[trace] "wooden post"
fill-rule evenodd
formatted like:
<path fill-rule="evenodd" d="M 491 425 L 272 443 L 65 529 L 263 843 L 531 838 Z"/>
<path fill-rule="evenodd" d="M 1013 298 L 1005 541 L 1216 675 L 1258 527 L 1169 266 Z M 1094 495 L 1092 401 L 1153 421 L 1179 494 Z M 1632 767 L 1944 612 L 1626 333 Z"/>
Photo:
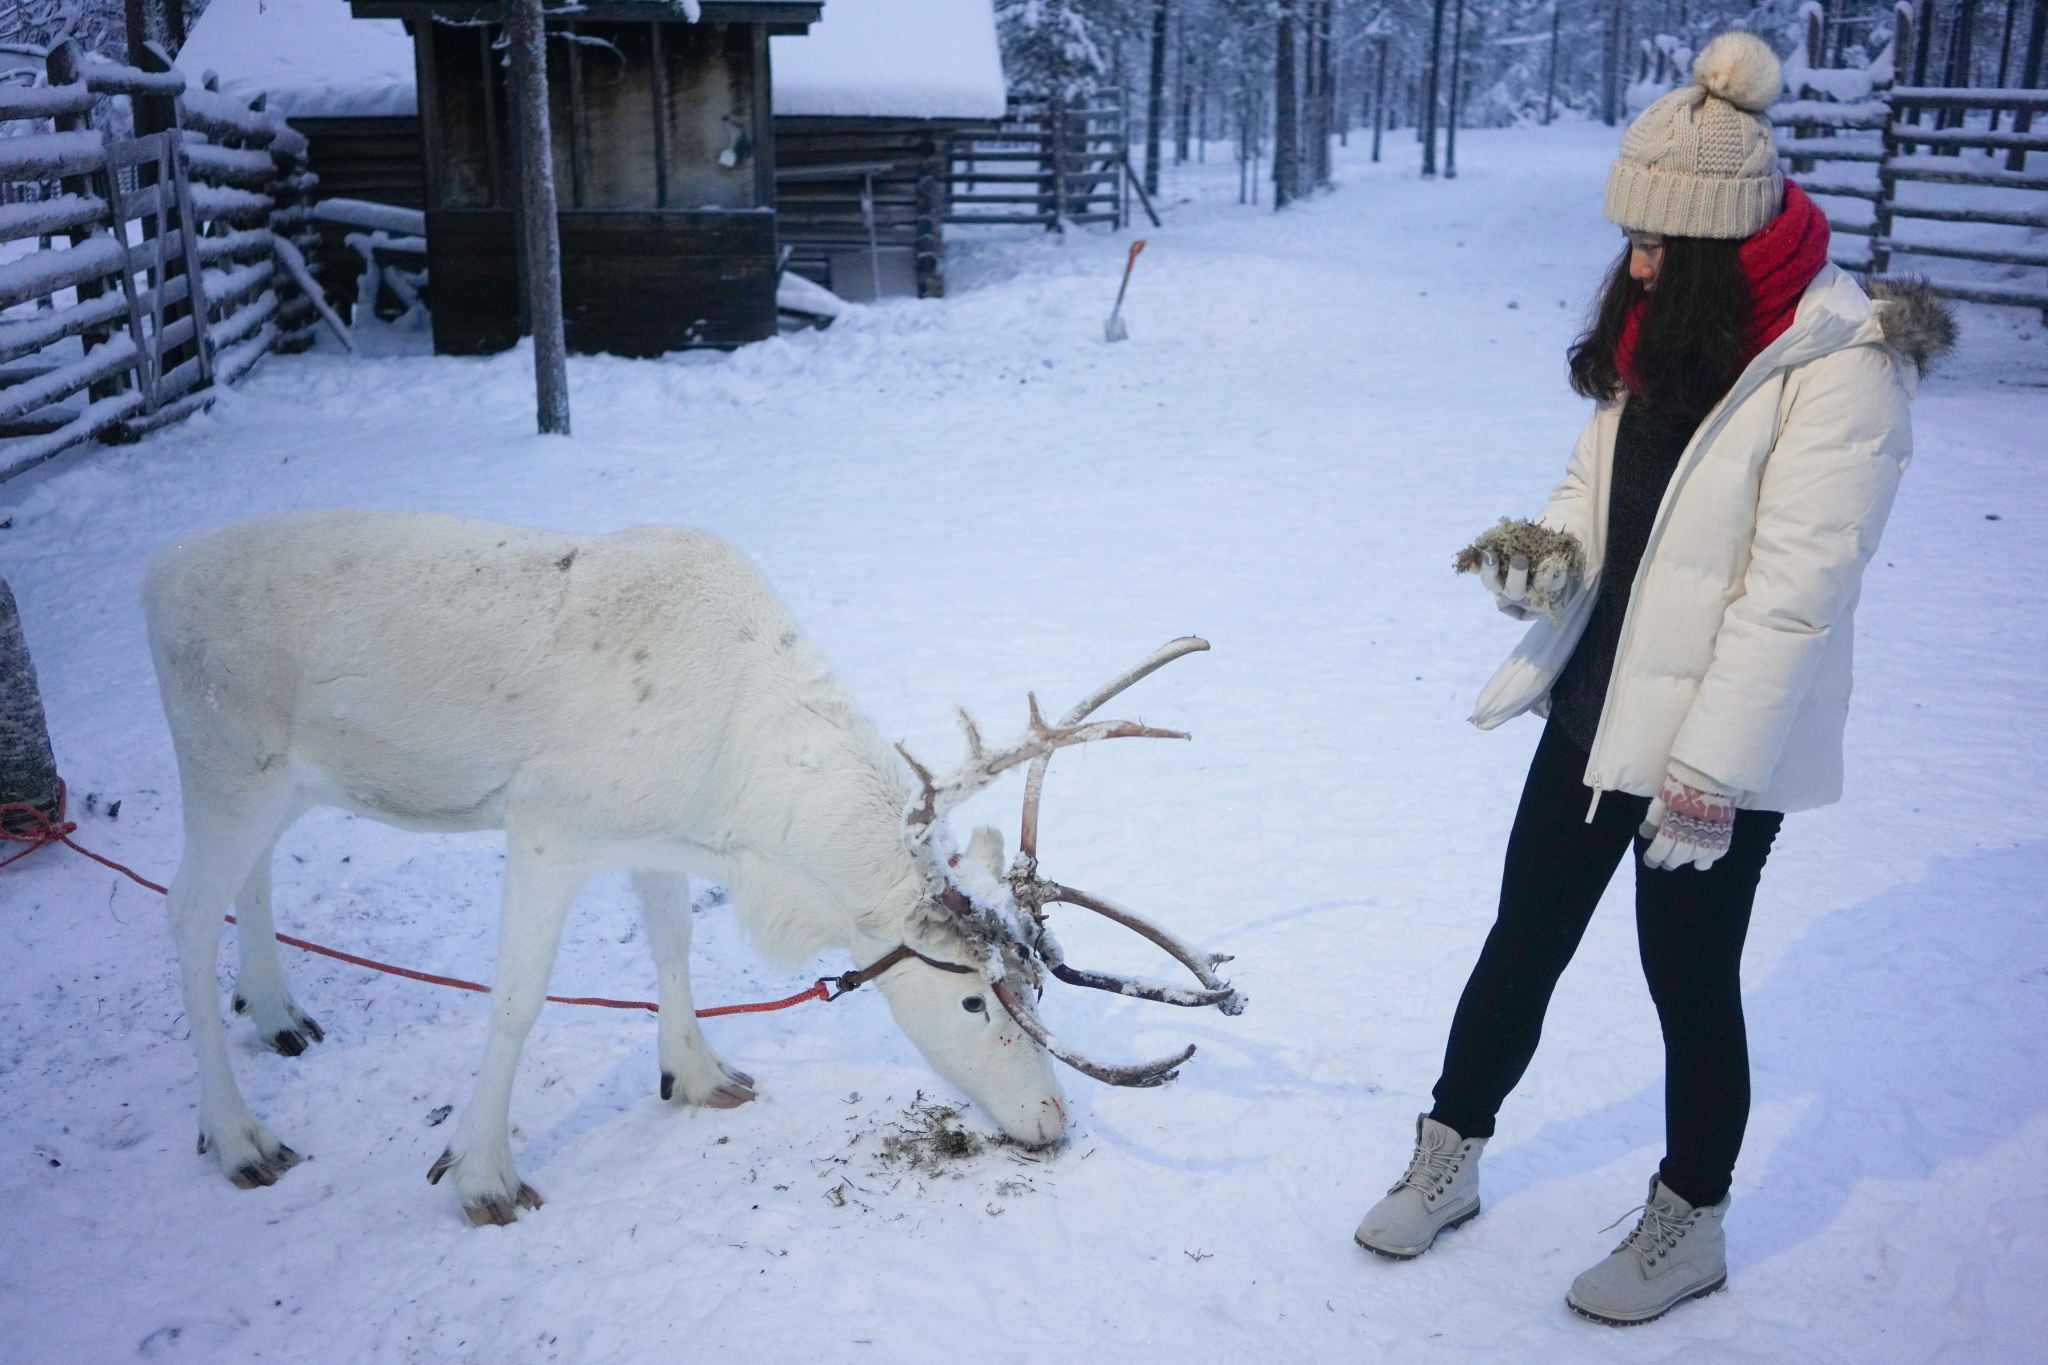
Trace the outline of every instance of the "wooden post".
<path fill-rule="evenodd" d="M 58 777 L 37 681 L 20 626 L 18 608 L 10 587 L 0 578 L 0 803 L 24 803 L 54 820 L 58 813 Z M 34 828 L 35 822 L 23 816 L 11 816 L 0 823 L 10 833 L 23 834 Z"/>
<path fill-rule="evenodd" d="M 650 25 L 653 101 L 653 128 L 655 156 L 656 202 L 658 208 L 669 208 L 669 189 L 668 138 L 671 109 L 668 65 L 665 48 L 663 23 L 656 21 Z"/>
<path fill-rule="evenodd" d="M 1892 230 L 1892 209 L 1896 194 L 1896 180 L 1884 173 L 1892 159 L 1899 153 L 1900 144 L 1897 132 L 1901 113 L 1896 105 L 1891 105 L 1882 134 L 1883 159 L 1879 167 L 1879 194 L 1873 205 L 1873 224 L 1869 250 L 1869 276 L 1881 276 L 1888 271 L 1890 258 L 1889 241 Z"/>
<path fill-rule="evenodd" d="M 570 415 L 561 291 L 560 233 L 554 184 L 546 66 L 544 18 L 540 0 L 508 0 L 506 30 L 510 51 L 510 104 L 516 130 L 518 212 L 526 228 L 521 235 L 533 336 L 538 428 L 542 434 L 570 434 Z"/>
<path fill-rule="evenodd" d="M 2022 87 L 2029 89 L 2039 88 L 2041 82 L 2044 40 L 2048 38 L 2048 0 L 2035 0 L 2022 74 Z M 2033 110 L 2016 111 L 2013 127 L 2015 133 L 2025 134 L 2032 130 Z M 2027 151 L 2015 147 L 2009 154 L 2005 169 L 2016 172 L 2025 170 Z"/>
<path fill-rule="evenodd" d="M 1970 84 L 1977 0 L 1960 0 L 1958 11 L 1950 31 L 1950 43 L 1945 84 L 1952 88 L 1967 88 Z M 1937 127 L 1963 127 L 1966 112 L 1963 108 L 1943 109 L 1937 118 Z M 1941 155 L 1960 155 L 1961 147 L 1944 147 L 1935 149 Z"/>
<path fill-rule="evenodd" d="M 76 39 L 67 39 L 51 48 L 45 60 L 46 76 L 50 87 L 68 86 L 84 80 L 84 51 Z M 81 333 L 81 348 L 88 353 L 109 341 L 114 334 L 107 328 L 94 328 Z M 89 127 L 89 116 L 84 114 L 59 115 L 53 122 L 57 132 L 79 131 Z M 90 180 L 82 175 L 63 178 L 59 185 L 64 194 L 83 196 L 91 194 Z M 105 288 L 103 280 L 81 281 L 76 287 L 77 298 L 82 302 L 103 295 Z M 74 249 L 87 241 L 97 230 L 95 225 L 79 225 L 68 230 L 69 242 Z M 117 378 L 91 387 L 88 392 L 88 401 L 114 392 L 120 383 Z"/>

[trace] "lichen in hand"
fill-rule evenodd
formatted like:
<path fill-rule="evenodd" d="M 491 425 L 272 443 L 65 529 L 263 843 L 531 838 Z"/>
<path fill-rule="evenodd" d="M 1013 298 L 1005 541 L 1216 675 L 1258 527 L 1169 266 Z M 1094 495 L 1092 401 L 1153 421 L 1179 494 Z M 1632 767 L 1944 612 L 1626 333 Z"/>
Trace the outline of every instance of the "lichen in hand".
<path fill-rule="evenodd" d="M 1524 519 L 1503 518 L 1458 553 L 1453 564 L 1458 573 L 1478 572 L 1489 552 L 1504 566 L 1518 555 L 1528 563 L 1528 602 L 1555 624 L 1567 587 L 1580 581 L 1584 567 L 1584 552 L 1576 537 Z"/>

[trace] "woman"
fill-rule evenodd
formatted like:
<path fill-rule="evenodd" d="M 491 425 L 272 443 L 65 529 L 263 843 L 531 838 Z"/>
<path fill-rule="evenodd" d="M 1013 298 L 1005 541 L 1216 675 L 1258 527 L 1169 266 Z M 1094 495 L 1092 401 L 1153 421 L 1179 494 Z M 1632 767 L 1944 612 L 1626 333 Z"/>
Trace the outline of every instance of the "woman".
<path fill-rule="evenodd" d="M 1532 1058 L 1549 998 L 1617 864 L 1634 844 L 1641 957 L 1665 1037 L 1667 1150 L 1637 1226 L 1613 1254 L 1578 1277 L 1566 1299 L 1581 1315 L 1612 1324 L 1641 1323 L 1726 1284 L 1722 1222 L 1750 1099 L 1738 968 L 1754 892 L 1783 815 L 1838 799 L 1854 604 L 1912 446 L 1907 407 L 1920 367 L 1953 337 L 1947 313 L 1924 287 L 1884 289 L 1876 302 L 1827 260 L 1827 220 L 1781 173 L 1764 109 L 1781 88 L 1778 61 L 1756 36 L 1731 31 L 1701 52 L 1691 86 L 1657 100 L 1629 127 L 1606 187 L 1606 212 L 1628 235 L 1590 328 L 1569 353 L 1573 388 L 1598 403 L 1539 522 L 1577 537 L 1585 556 L 1582 586 L 1536 625 L 1481 696 L 1473 720 L 1486 729 L 1531 709 L 1548 716 L 1508 842 L 1498 917 L 1457 1007 L 1432 1112 L 1419 1117 L 1416 1153 L 1403 1179 L 1363 1219 L 1356 1240 L 1382 1255 L 1409 1259 L 1479 1211 L 1478 1164 L 1500 1106 Z M 1493 564 L 1482 574 L 1504 612 L 1531 619 L 1522 579 Z"/>

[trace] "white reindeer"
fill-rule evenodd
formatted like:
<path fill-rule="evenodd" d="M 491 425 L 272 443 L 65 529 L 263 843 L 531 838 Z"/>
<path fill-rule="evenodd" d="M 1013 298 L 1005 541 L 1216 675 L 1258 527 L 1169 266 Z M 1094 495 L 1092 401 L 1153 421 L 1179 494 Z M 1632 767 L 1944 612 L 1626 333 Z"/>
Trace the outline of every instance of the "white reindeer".
<path fill-rule="evenodd" d="M 912 791 L 765 582 L 733 547 L 706 532 L 653 526 L 587 538 L 430 514 L 333 510 L 262 517 L 166 548 L 151 564 L 143 593 L 152 649 L 180 769 L 186 846 L 168 901 L 201 1083 L 199 1144 L 241 1188 L 270 1185 L 299 1159 L 249 1111 L 231 1072 L 214 975 L 223 910 L 234 900 L 241 960 L 234 1001 L 269 1045 L 292 1056 L 323 1035 L 289 995 L 278 959 L 269 900 L 273 843 L 310 806 L 328 803 L 408 830 L 506 830 L 506 860 L 490 1033 L 476 1087 L 429 1179 L 449 1174 L 472 1223 L 507 1223 L 542 1201 L 513 1168 L 507 1118 L 517 1056 L 542 1004 L 566 912 L 585 880 L 611 865 L 630 867 L 658 968 L 661 1095 L 723 1108 L 754 1098 L 754 1082 L 712 1054 L 693 1015 L 687 873 L 728 886 L 738 918 L 769 955 L 794 960 L 837 946 L 863 966 L 841 985 L 877 980 L 898 1023 L 934 1068 L 1022 1144 L 1056 1141 L 1069 1119 L 1049 1053 L 1113 1084 L 1158 1084 L 1195 1050 L 1149 1064 L 1105 1067 L 1060 1045 L 1031 1006 L 1045 969 L 1073 983 L 1236 1014 L 1243 1000 L 1213 974 L 1224 958 L 1200 954 L 1125 910 L 1038 877 L 1035 860 L 1037 794 L 1052 750 L 1097 738 L 1170 735 L 1124 722 L 1081 723 L 1110 695 L 1204 642 L 1176 641 L 1048 727 L 1032 702 L 1030 732 L 991 752 L 968 723 L 969 763 Z M 1042 919 L 1048 901 L 1080 903 L 1138 929 L 1186 964 L 1203 988 L 1179 989 L 1068 968 Z M 1006 769 L 1030 762 L 1022 851 L 1006 874 L 996 831 L 977 831 L 970 860 L 953 853 L 942 823 L 948 809 Z"/>

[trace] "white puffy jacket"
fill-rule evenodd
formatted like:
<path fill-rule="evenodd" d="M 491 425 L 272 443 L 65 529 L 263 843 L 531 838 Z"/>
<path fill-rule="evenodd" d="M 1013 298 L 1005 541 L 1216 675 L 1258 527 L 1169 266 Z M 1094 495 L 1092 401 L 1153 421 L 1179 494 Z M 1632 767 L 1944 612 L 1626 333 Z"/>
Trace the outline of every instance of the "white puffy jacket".
<path fill-rule="evenodd" d="M 1739 792 L 1742 807 L 1787 812 L 1827 804 L 1841 796 L 1843 733 L 1851 687 L 1853 618 L 1865 566 L 1875 551 L 1912 446 L 1908 407 L 1921 366 L 1953 337 L 1946 311 L 1930 292 L 1890 286 L 1874 304 L 1852 278 L 1830 265 L 1807 287 L 1788 330 L 1756 357 L 1697 429 L 1670 480 L 1638 569 L 1585 779 L 1591 789 L 1655 796 L 1673 758 Z M 1588 551 L 1585 586 L 1557 625 L 1539 619 L 1481 694 L 1471 720 L 1484 730 L 1529 710 L 1547 713 L 1548 694 L 1591 616 L 1606 537 L 1610 477 L 1621 403 L 1604 405 L 1591 416 L 1540 522 L 1575 535 Z"/>

